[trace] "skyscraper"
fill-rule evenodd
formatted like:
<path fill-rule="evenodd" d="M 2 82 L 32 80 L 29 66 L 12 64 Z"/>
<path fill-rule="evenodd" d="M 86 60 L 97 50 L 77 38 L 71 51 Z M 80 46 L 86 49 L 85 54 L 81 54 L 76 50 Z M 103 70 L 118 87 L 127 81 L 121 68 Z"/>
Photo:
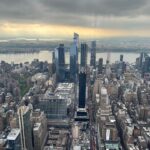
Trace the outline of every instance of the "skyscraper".
<path fill-rule="evenodd" d="M 103 58 L 100 58 L 98 62 L 98 74 L 102 74 L 103 68 Z"/>
<path fill-rule="evenodd" d="M 140 55 L 140 60 L 139 67 L 142 68 L 143 64 L 143 63 L 145 60 L 145 53 L 143 51 Z"/>
<path fill-rule="evenodd" d="M 117 78 L 120 79 L 124 73 L 126 69 L 126 65 L 124 61 L 123 60 L 123 55 L 120 55 L 120 60 L 117 65 L 117 71 L 116 69 L 117 74 Z"/>
<path fill-rule="evenodd" d="M 81 68 L 82 67 L 86 67 L 87 63 L 87 44 L 86 43 L 82 43 L 81 46 L 81 56 L 80 59 L 81 57 L 80 63 Z"/>
<path fill-rule="evenodd" d="M 67 103 L 66 99 L 60 98 L 62 97 L 49 95 L 46 94 L 44 98 L 45 99 L 40 100 L 38 106 L 38 108 L 45 112 L 46 115 L 48 119 L 62 119 L 67 118 Z"/>
<path fill-rule="evenodd" d="M 59 65 L 64 65 L 65 63 L 65 53 L 64 44 L 60 44 L 58 48 L 59 58 Z"/>
<path fill-rule="evenodd" d="M 150 73 L 150 57 L 148 55 L 145 59 L 145 61 L 143 63 L 142 72 L 143 77 L 145 73 Z"/>
<path fill-rule="evenodd" d="M 71 81 L 76 81 L 78 70 L 78 49 L 79 45 L 78 47 L 79 43 L 79 35 L 76 33 L 74 33 L 73 43 L 70 49 L 70 77 Z"/>
<path fill-rule="evenodd" d="M 107 61 L 107 62 L 105 66 L 105 73 L 107 77 L 110 77 L 111 73 L 111 67 L 108 60 Z"/>
<path fill-rule="evenodd" d="M 90 65 L 94 67 L 95 69 L 96 63 L 96 41 L 92 41 L 91 46 L 91 56 Z"/>
<path fill-rule="evenodd" d="M 85 106 L 86 102 L 86 76 L 85 67 L 83 67 L 79 70 L 81 70 L 79 74 L 79 99 L 78 99 L 79 101 L 77 110 L 75 116 L 75 121 L 85 122 L 89 120 L 89 116 L 87 110 Z"/>
<path fill-rule="evenodd" d="M 123 62 L 123 55 L 120 55 L 120 61 Z"/>
<path fill-rule="evenodd" d="M 79 108 L 85 108 L 86 93 L 86 73 L 84 69 L 80 71 L 79 76 Z"/>
<path fill-rule="evenodd" d="M 39 109 L 35 109 L 32 113 L 32 117 L 30 118 L 32 118 L 33 130 L 33 134 L 34 138 L 33 136 L 34 144 L 34 150 L 39 150 L 44 149 L 44 144 L 46 140 L 47 134 L 47 119 L 45 113 L 43 112 Z"/>
<path fill-rule="evenodd" d="M 21 106 L 18 110 L 19 123 L 19 127 L 21 131 L 21 146 L 22 148 L 20 149 L 25 150 L 33 150 L 32 131 L 30 117 L 31 110 L 29 106 Z"/>
<path fill-rule="evenodd" d="M 76 61 L 78 65 L 78 56 L 79 42 L 79 34 L 75 33 L 74 34 L 74 38 L 73 39 L 74 43 L 76 46 Z"/>
<path fill-rule="evenodd" d="M 56 71 L 57 81 L 63 82 L 62 81 L 64 80 L 65 76 L 65 55 L 64 44 L 60 44 L 58 48 L 55 49 L 55 59 Z"/>
<path fill-rule="evenodd" d="M 53 51 L 52 54 L 52 72 L 53 74 L 57 71 L 56 70 L 55 57 L 55 51 Z"/>

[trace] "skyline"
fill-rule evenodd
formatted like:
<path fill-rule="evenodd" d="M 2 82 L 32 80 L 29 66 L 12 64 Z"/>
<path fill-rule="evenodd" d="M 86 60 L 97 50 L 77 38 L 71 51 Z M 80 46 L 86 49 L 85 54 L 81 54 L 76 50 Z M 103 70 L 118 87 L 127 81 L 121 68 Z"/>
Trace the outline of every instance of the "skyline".
<path fill-rule="evenodd" d="M 40 0 L 32 1 L 26 0 L 22 1 L 18 0 L 4 0 L 6 1 L 0 0 L 0 34 L 1 32 L 0 39 L 15 38 L 23 38 L 21 37 L 30 38 L 57 38 L 55 39 L 64 38 L 70 38 L 73 32 L 79 33 L 81 37 L 87 39 L 109 37 L 150 37 L 150 28 L 149 30 L 150 22 L 150 2 L 147 0 L 131 0 L 133 1 L 125 0 L 111 0 L 113 1 L 105 0 L 95 0 L 91 1 L 87 0 L 74 1 L 66 0 Z"/>

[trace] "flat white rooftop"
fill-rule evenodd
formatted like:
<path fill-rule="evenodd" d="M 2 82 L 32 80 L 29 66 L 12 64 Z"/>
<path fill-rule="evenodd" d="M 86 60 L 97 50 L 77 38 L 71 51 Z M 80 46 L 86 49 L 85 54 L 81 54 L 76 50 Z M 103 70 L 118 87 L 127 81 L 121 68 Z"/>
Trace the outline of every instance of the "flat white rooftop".
<path fill-rule="evenodd" d="M 86 109 L 87 108 L 77 108 L 77 111 L 83 112 L 87 112 Z"/>
<path fill-rule="evenodd" d="M 34 126 L 34 131 L 40 130 L 39 129 L 41 125 L 41 123 L 35 123 Z"/>
<path fill-rule="evenodd" d="M 101 95 L 107 95 L 107 89 L 104 87 L 102 87 L 101 90 Z"/>
<path fill-rule="evenodd" d="M 8 133 L 7 140 L 17 140 L 15 139 L 19 136 L 20 132 L 20 129 L 16 128 L 14 130 L 13 128 L 9 134 Z"/>
<path fill-rule="evenodd" d="M 75 146 L 74 145 L 73 150 L 81 150 L 81 146 Z"/>

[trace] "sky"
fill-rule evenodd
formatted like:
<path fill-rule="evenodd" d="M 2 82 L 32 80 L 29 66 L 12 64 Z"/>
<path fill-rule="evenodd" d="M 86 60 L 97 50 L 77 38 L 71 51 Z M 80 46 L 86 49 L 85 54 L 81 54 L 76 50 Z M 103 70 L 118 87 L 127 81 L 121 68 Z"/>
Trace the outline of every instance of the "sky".
<path fill-rule="evenodd" d="M 79 33 L 81 38 L 90 38 L 117 37 L 150 37 L 150 0 L 0 0 L 0 37 L 5 39 L 10 38 L 59 38 L 71 38 L 74 32 Z"/>

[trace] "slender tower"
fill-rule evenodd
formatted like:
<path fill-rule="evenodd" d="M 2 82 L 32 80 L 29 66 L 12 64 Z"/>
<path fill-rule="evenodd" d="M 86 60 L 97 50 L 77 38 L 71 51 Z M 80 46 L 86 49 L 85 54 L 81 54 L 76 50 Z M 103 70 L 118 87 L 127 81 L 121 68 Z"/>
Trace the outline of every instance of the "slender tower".
<path fill-rule="evenodd" d="M 82 67 L 86 67 L 87 63 L 87 44 L 86 43 L 82 43 L 81 46 L 81 56 L 80 59 L 81 57 L 80 63 L 81 68 Z"/>
<path fill-rule="evenodd" d="M 74 33 L 73 43 L 70 49 L 70 80 L 74 82 L 75 82 L 77 78 L 78 68 L 78 54 L 79 40 L 79 35 L 76 33 Z"/>
<path fill-rule="evenodd" d="M 86 73 L 84 69 L 80 71 L 79 76 L 79 108 L 85 108 L 86 94 Z"/>
<path fill-rule="evenodd" d="M 90 65 L 94 67 L 95 69 L 96 65 L 96 41 L 92 41 L 91 46 L 91 56 Z"/>
<path fill-rule="evenodd" d="M 18 110 L 19 123 L 19 127 L 21 131 L 21 144 L 22 150 L 33 150 L 32 135 L 32 131 L 30 119 L 30 113 L 31 111 L 29 106 L 21 106 Z"/>

